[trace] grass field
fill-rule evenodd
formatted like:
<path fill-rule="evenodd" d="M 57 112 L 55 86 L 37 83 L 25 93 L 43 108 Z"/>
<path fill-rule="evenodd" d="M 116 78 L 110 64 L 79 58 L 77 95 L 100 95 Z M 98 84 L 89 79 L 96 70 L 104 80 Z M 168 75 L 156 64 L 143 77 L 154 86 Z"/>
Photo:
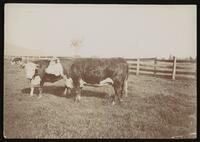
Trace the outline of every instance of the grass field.
<path fill-rule="evenodd" d="M 128 81 L 128 97 L 124 98 L 124 103 L 112 106 L 110 102 L 109 94 L 114 93 L 113 87 L 99 87 L 101 88 L 87 87 L 83 88 L 81 103 L 74 103 L 72 96 L 63 97 L 61 94 L 64 90 L 62 80 L 53 84 L 47 82 L 45 85 L 43 96 L 40 100 L 35 93 L 33 97 L 29 97 L 30 90 L 28 81 L 25 78 L 25 71 L 9 64 L 7 60 L 4 63 L 4 136 L 8 138 L 173 138 L 193 138 L 197 135 L 191 134 L 196 132 L 196 80 L 175 80 L 143 76 L 130 75 Z"/>

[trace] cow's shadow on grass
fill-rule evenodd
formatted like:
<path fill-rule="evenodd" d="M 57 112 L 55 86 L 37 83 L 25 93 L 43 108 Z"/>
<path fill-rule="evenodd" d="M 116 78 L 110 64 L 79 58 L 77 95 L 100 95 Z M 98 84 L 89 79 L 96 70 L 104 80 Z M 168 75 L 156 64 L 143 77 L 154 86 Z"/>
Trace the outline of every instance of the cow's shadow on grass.
<path fill-rule="evenodd" d="M 63 93 L 65 89 L 64 87 L 60 86 L 44 86 L 43 89 L 43 94 L 49 94 L 54 95 L 60 97 L 71 98 L 75 96 L 73 92 L 72 90 L 71 93 L 64 95 L 63 94 Z M 81 96 L 88 97 L 104 98 L 106 98 L 110 96 L 105 92 L 98 92 L 87 90 L 82 90 L 81 92 Z M 25 94 L 30 94 L 30 88 L 25 88 L 20 91 Z M 39 94 L 39 88 L 37 87 L 35 87 L 34 92 L 34 94 Z"/>

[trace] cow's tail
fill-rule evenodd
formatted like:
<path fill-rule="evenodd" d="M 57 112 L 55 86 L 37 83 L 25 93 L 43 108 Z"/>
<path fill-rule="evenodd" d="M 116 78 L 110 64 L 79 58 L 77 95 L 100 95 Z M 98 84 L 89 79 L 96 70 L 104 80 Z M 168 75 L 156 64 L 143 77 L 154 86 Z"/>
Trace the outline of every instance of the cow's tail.
<path fill-rule="evenodd" d="M 125 80 L 127 81 L 128 80 L 129 72 L 129 67 L 127 63 L 126 70 L 126 76 Z"/>
<path fill-rule="evenodd" d="M 123 86 L 124 94 L 126 98 L 128 95 L 128 83 L 129 69 L 128 64 L 126 64 L 126 74 Z"/>

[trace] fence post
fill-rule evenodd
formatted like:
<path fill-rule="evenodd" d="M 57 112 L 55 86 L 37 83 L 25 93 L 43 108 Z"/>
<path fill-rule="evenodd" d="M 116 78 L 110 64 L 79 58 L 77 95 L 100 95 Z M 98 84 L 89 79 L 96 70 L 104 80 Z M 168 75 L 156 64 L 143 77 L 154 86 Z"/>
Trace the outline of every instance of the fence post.
<path fill-rule="evenodd" d="M 141 59 L 137 58 L 137 66 L 136 75 L 139 75 L 139 64 L 140 60 Z"/>
<path fill-rule="evenodd" d="M 154 75 L 156 75 L 156 69 L 157 61 L 157 57 L 155 57 L 154 60 Z"/>
<path fill-rule="evenodd" d="M 176 57 L 174 55 L 173 60 L 173 66 L 172 79 L 174 80 L 175 79 L 176 71 Z"/>

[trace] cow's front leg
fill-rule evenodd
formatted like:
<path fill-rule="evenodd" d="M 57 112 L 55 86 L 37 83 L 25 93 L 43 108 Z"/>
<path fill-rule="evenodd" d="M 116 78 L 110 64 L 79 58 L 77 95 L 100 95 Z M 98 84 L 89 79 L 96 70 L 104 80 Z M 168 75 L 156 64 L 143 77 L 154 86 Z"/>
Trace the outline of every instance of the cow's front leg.
<path fill-rule="evenodd" d="M 40 84 L 39 91 L 38 98 L 39 100 L 42 96 L 43 88 L 44 83 L 43 80 Z"/>
<path fill-rule="evenodd" d="M 63 93 L 63 97 L 64 96 L 67 94 L 67 90 L 68 90 L 66 86 L 65 89 Z"/>
<path fill-rule="evenodd" d="M 64 97 L 66 94 L 70 94 L 71 92 L 71 88 L 67 87 L 65 87 L 65 89 L 63 93 Z"/>
<path fill-rule="evenodd" d="M 81 88 L 79 86 L 78 88 L 74 88 L 75 98 L 75 102 L 80 102 L 81 98 Z"/>
<path fill-rule="evenodd" d="M 39 100 L 42 96 L 42 91 L 43 91 L 42 87 L 39 87 L 39 91 L 38 98 Z"/>
<path fill-rule="evenodd" d="M 32 97 L 33 95 L 34 90 L 34 86 L 31 86 L 31 88 L 30 95 L 28 96 Z"/>
<path fill-rule="evenodd" d="M 65 84 L 65 89 L 63 93 L 64 97 L 66 94 L 70 94 L 71 92 L 71 88 L 73 88 L 73 83 L 72 78 L 67 78 L 66 76 L 62 77 L 64 78 Z"/>

